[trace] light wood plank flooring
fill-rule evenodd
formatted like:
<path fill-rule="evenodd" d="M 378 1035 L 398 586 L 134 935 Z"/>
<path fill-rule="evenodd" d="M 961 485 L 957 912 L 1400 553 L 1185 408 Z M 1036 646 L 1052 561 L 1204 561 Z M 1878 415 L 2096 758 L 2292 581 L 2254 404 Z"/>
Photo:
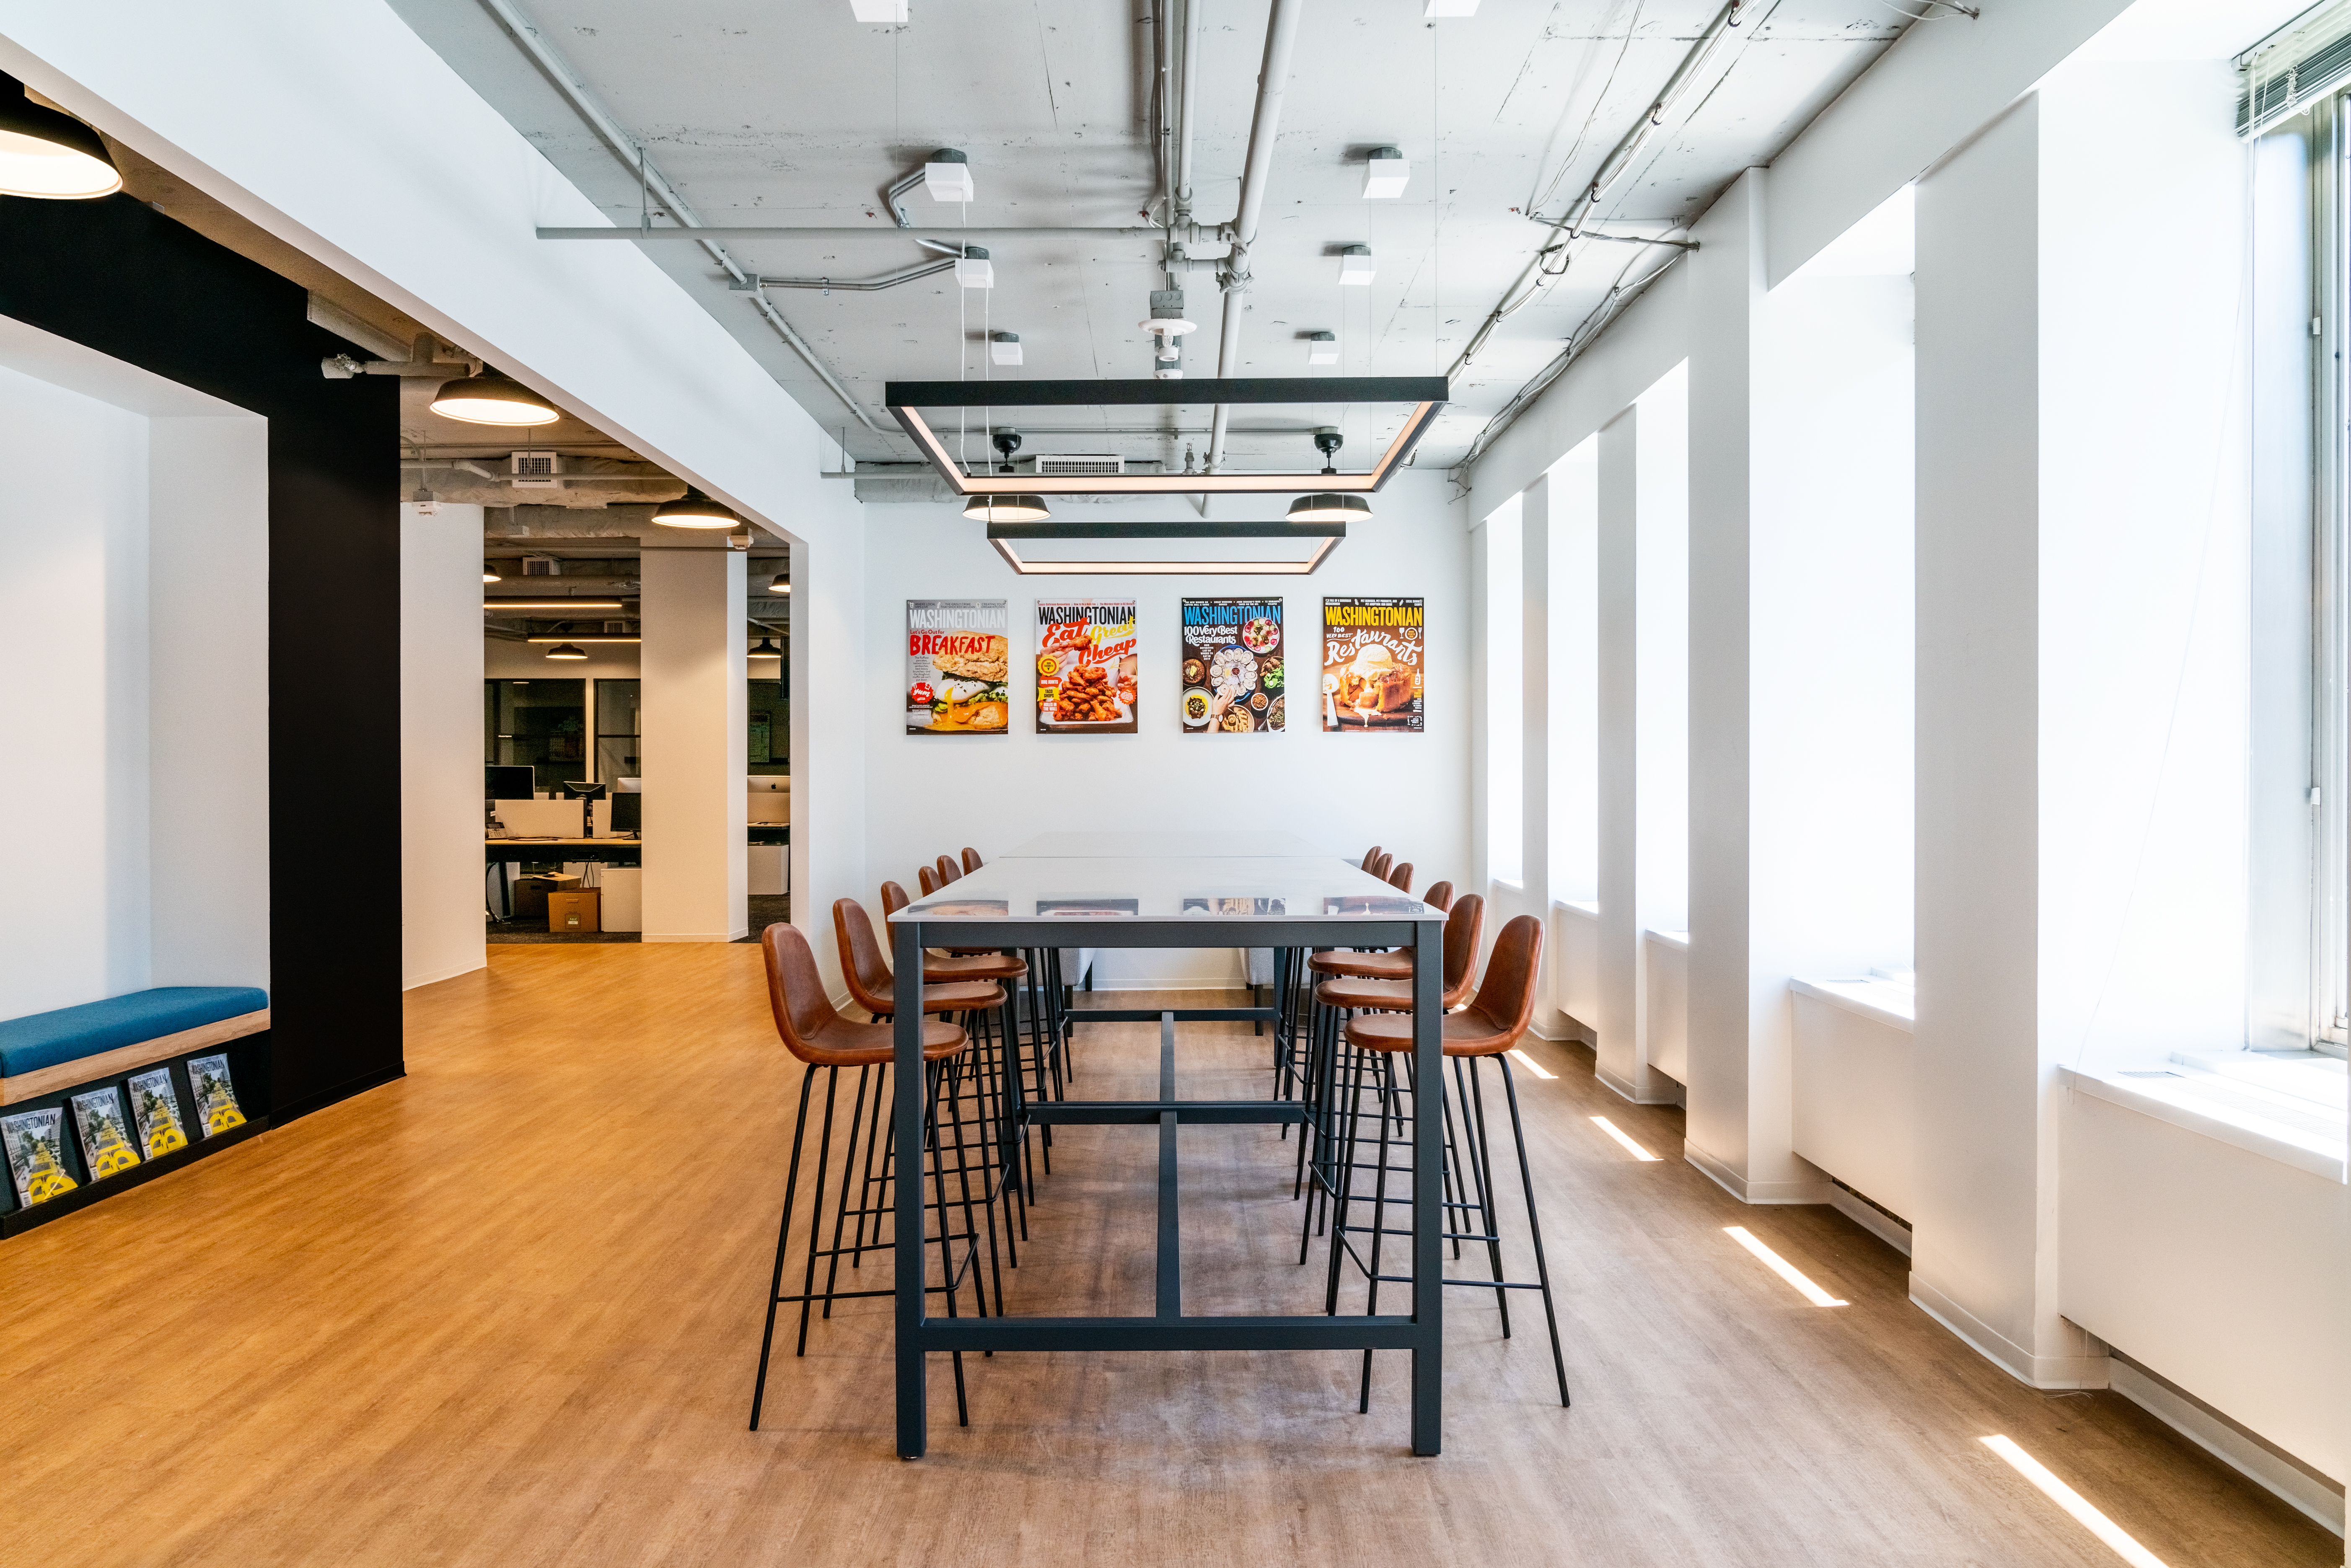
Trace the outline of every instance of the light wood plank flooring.
<path fill-rule="evenodd" d="M 944 1357 L 935 1364 L 931 1457 L 913 1465 L 893 1457 L 886 1301 L 852 1303 L 774 1373 L 766 1431 L 744 1430 L 798 1070 L 773 1040 L 751 946 L 614 946 L 499 947 L 488 970 L 411 993 L 408 1078 L 0 1247 L 0 1562 L 118 1564 L 1114 1563 L 2107 1565 L 2119 1560 L 1977 1442 L 2010 1435 L 2175 1567 L 2341 1563 L 2342 1545 L 2107 1394 L 2043 1396 L 2018 1386 L 1905 1301 L 1903 1260 L 1826 1208 L 1744 1208 L 1680 1160 L 1678 1113 L 1625 1106 L 1594 1084 L 1584 1052 L 1535 1044 L 1556 1080 L 1520 1079 L 1563 1311 L 1575 1408 L 1560 1410 L 1532 1301 L 1506 1344 L 1479 1297 L 1450 1294 L 1446 1455 L 1407 1457 L 1403 1356 L 1383 1355 L 1371 1415 L 1354 1413 L 1356 1359 L 1348 1354 L 1012 1356 L 969 1363 L 974 1426 L 957 1428 Z M 1012 1292 L 1016 1311 L 1147 1310 L 1155 1133 L 1099 1127 L 1062 1133 Z M 1288 1145 L 1255 1127 L 1186 1134 L 1188 1303 L 1195 1310 L 1315 1310 L 1321 1269 L 1297 1270 Z M 1092 1026 L 1078 1044 L 1081 1093 L 1150 1092 L 1157 1042 L 1149 1026 Z M 1238 1025 L 1185 1030 L 1186 1092 L 1261 1089 L 1264 1045 Z M 1851 1305 L 1813 1309 L 1721 1233 L 1743 1223 Z M 1590 1124 L 1604 1113 L 1666 1159 L 1637 1164 Z"/>

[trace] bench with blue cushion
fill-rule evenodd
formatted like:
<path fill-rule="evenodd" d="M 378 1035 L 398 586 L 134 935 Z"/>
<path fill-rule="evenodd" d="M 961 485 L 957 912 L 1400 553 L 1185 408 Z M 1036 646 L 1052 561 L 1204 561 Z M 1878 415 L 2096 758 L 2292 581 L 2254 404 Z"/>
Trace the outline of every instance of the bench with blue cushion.
<path fill-rule="evenodd" d="M 0 1104 L 18 1103 L 72 1085 L 125 1072 L 270 1028 L 267 993 L 252 987 L 163 987 L 0 1022 Z"/>

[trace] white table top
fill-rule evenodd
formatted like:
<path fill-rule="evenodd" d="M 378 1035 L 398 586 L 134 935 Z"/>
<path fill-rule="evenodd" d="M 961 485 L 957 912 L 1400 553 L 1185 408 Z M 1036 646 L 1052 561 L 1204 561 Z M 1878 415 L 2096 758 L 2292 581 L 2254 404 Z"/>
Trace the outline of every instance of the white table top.
<path fill-rule="evenodd" d="M 1196 920 L 1210 925 L 1220 920 L 1444 920 L 1443 913 L 1335 857 L 1275 854 L 1200 857 L 1162 853 L 1154 855 L 1005 858 L 967 874 L 939 894 L 916 901 L 890 918 L 931 922 L 1042 919 L 1078 929 L 1106 926 L 1122 918 Z"/>
<path fill-rule="evenodd" d="M 1326 853 L 1293 833 L 1266 831 L 1237 831 L 1213 833 L 1104 831 L 1054 831 L 1038 835 L 1006 852 L 1004 859 L 1061 858 L 1185 858 L 1325 857 Z"/>

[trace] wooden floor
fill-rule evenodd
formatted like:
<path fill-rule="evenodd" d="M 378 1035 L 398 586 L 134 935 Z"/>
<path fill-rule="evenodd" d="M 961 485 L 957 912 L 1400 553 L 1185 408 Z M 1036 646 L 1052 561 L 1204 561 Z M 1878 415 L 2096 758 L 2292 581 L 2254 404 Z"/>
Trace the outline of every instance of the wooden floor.
<path fill-rule="evenodd" d="M 752 946 L 502 946 L 487 970 L 410 994 L 408 1077 L 0 1247 L 0 1562 L 50 1564 L 2112 1564 L 2119 1560 L 1977 1441 L 2008 1434 L 2174 1567 L 2341 1563 L 2342 1545 L 2109 1395 L 2041 1396 L 2019 1386 L 1905 1301 L 1903 1260 L 1826 1208 L 1744 1208 L 1680 1160 L 1678 1113 L 1625 1106 L 1595 1085 L 1584 1052 L 1535 1045 L 1555 1081 L 1521 1080 L 1564 1315 L 1574 1409 L 1560 1410 L 1533 1303 L 1507 1344 L 1478 1296 L 1451 1292 L 1445 1456 L 1408 1458 L 1402 1355 L 1383 1355 L 1372 1414 L 1356 1415 L 1352 1354 L 1051 1355 L 970 1362 L 973 1426 L 957 1428 L 944 1358 L 934 1377 L 932 1455 L 915 1465 L 893 1458 L 886 1300 L 852 1304 L 773 1375 L 766 1431 L 744 1429 L 797 1071 L 772 1038 Z M 1063 1132 L 1011 1292 L 1015 1311 L 1148 1310 L 1155 1132 L 1091 1127 Z M 1186 1133 L 1188 1302 L 1195 1310 L 1319 1308 L 1319 1269 L 1298 1270 L 1287 1146 L 1262 1126 Z M 1081 1093 L 1151 1092 L 1156 1030 L 1103 1024 L 1080 1032 Z M 1186 1092 L 1264 1082 L 1246 1025 L 1186 1028 Z M 1851 1306 L 1812 1308 L 1722 1234 L 1747 1225 Z M 1603 1113 L 1667 1158 L 1638 1164 L 1591 1124 Z"/>

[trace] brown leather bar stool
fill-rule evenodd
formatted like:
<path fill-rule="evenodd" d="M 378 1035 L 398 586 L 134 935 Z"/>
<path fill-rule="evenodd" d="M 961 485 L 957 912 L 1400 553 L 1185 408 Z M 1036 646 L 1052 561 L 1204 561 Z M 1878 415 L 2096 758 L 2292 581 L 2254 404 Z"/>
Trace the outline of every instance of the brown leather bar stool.
<path fill-rule="evenodd" d="M 1382 847 L 1374 844 L 1366 852 L 1358 868 L 1367 873 L 1371 871 L 1383 853 Z"/>
<path fill-rule="evenodd" d="M 1412 862 L 1401 862 L 1394 867 L 1385 879 L 1391 886 L 1408 894 L 1411 890 L 1414 869 Z"/>
<path fill-rule="evenodd" d="M 1541 1224 L 1509 1055 L 1531 1024 L 1542 937 L 1541 922 L 1529 915 L 1508 921 L 1499 933 L 1474 1002 L 1441 1019 L 1444 1055 L 1454 1071 L 1451 1096 L 1462 1104 L 1463 1146 L 1458 1155 L 1460 1197 L 1447 1200 L 1442 1233 L 1447 1239 L 1487 1248 L 1491 1279 L 1444 1280 L 1444 1283 L 1494 1291 L 1505 1339 L 1510 1337 L 1509 1291 L 1536 1289 L 1542 1300 L 1563 1407 L 1570 1399 Z M 1412 1276 L 1380 1273 L 1385 1238 L 1411 1235 L 1410 1226 L 1390 1227 L 1387 1213 L 1391 1201 L 1409 1208 L 1410 1198 L 1387 1196 L 1391 1176 L 1411 1193 L 1410 1168 L 1391 1164 L 1391 1125 L 1409 1126 L 1426 1103 L 1429 1086 L 1419 1083 L 1412 1054 L 1414 1019 L 1410 1013 L 1359 1012 L 1346 1027 L 1345 1040 L 1354 1051 L 1343 1093 L 1344 1145 L 1339 1155 L 1326 1310 L 1336 1313 L 1343 1258 L 1354 1263 L 1368 1280 L 1367 1312 L 1375 1312 L 1382 1282 L 1408 1282 Z M 1537 1276 L 1531 1281 L 1505 1278 L 1500 1220 L 1480 1070 L 1490 1060 L 1499 1063 L 1508 1102 Z M 1363 1163 L 1364 1089 L 1373 1089 L 1379 1132 L 1376 1165 Z M 1370 1225 L 1353 1223 L 1357 1176 L 1365 1170 L 1375 1174 Z M 1366 1352 L 1359 1409 L 1368 1410 L 1371 1363 Z M 1404 1084 L 1398 1087 L 1394 1064 L 1405 1058 Z M 1368 1258 L 1351 1238 L 1369 1237 Z M 1442 1082 L 1434 1090 L 1440 1105 L 1448 1095 Z M 1405 1095 L 1413 1102 L 1409 1114 L 1397 1113 Z M 1403 1148 L 1411 1148 L 1406 1133 L 1398 1134 Z"/>
<path fill-rule="evenodd" d="M 1423 902 L 1449 913 L 1455 898 L 1453 884 L 1448 881 L 1440 881 L 1428 888 L 1421 896 Z"/>
<path fill-rule="evenodd" d="M 849 1298 L 894 1295 L 893 1288 L 842 1291 L 836 1287 L 839 1260 L 894 1246 L 884 1235 L 895 1215 L 892 1184 L 901 1175 L 896 1150 L 885 1134 L 878 1176 L 853 1210 L 860 1223 L 856 1243 L 844 1249 L 841 1239 L 850 1214 L 847 1172 L 857 1166 L 864 1103 L 887 1104 L 894 1045 L 890 1026 L 845 1020 L 831 1006 L 804 936 L 787 923 L 767 926 L 761 940 L 773 1019 L 781 1040 L 804 1068 L 749 1427 L 758 1428 L 778 1307 L 791 1301 L 800 1304 L 798 1355 L 804 1355 L 812 1304 Z M 914 1159 L 912 1178 L 920 1183 L 927 1162 L 933 1192 L 923 1211 L 936 1218 L 936 1230 L 924 1237 L 925 1249 L 935 1239 L 941 1259 L 941 1283 L 925 1285 L 926 1294 L 944 1295 L 947 1315 L 956 1317 L 962 1280 L 970 1273 L 980 1314 L 987 1305 L 976 1267 L 979 1236 L 960 1116 L 953 1121 L 953 1148 L 942 1146 L 938 1111 L 949 1081 L 967 1051 L 967 1036 L 956 1024 L 925 1021 L 921 1028 L 925 1082 L 925 1158 Z M 826 1086 L 809 1226 L 806 1269 L 799 1293 L 786 1294 L 783 1286 L 813 1088 L 820 1071 Z M 824 1245 L 825 1200 L 841 1071 L 856 1069 L 855 1100 L 850 1110 L 841 1200 L 831 1246 Z M 963 1182 L 964 1229 L 952 1230 L 946 1186 L 950 1155 Z M 959 1419 L 968 1425 L 959 1352 L 956 1373 Z M 829 1262 L 826 1287 L 818 1291 L 815 1270 L 820 1257 Z"/>
<path fill-rule="evenodd" d="M 964 873 L 955 858 L 946 854 L 940 854 L 935 862 L 941 888 L 959 879 Z"/>
<path fill-rule="evenodd" d="M 1366 869 L 1370 874 L 1384 881 L 1387 878 L 1393 863 L 1393 857 L 1383 850 Z"/>
<path fill-rule="evenodd" d="M 1010 1054 L 1014 1113 L 1019 1119 L 1025 1164 L 1020 1196 L 1024 1239 L 1026 1205 L 1035 1199 L 1033 1160 L 1027 1156 L 1026 1122 L 1019 1108 L 1029 1097 L 1028 1086 L 1019 1081 L 1019 1072 L 1033 1072 L 1035 1098 L 1063 1098 L 1063 1077 L 1055 1041 L 1032 1037 L 1030 1061 L 1019 1062 L 1019 1034 L 1013 1035 Z M 983 979 L 1017 987 L 1027 980 L 1029 971 L 1027 963 L 1016 955 L 993 949 L 925 949 L 924 977 L 926 984 Z M 905 907 L 910 901 L 901 883 L 886 880 L 879 889 L 885 919 Z M 917 876 L 925 897 L 941 891 L 935 867 L 922 867 Z M 1050 1174 L 1051 1129 L 1047 1127 L 1043 1138 L 1045 1172 Z"/>
<path fill-rule="evenodd" d="M 962 869 L 966 874 L 977 872 L 984 862 L 976 850 L 967 846 L 961 851 Z"/>
<path fill-rule="evenodd" d="M 1304 1179 L 1310 1161 L 1302 1141 L 1293 1196 L 1306 1195 L 1309 1204 L 1302 1226 L 1301 1260 L 1304 1262 L 1310 1237 L 1318 1223 L 1317 1192 L 1322 1195 L 1322 1218 L 1327 1218 L 1328 1200 L 1335 1186 L 1334 1153 L 1338 1134 L 1335 1124 L 1327 1114 L 1343 1053 L 1342 1019 L 1347 1014 L 1368 1009 L 1412 1013 L 1413 969 L 1409 951 L 1371 955 L 1351 954 L 1341 956 L 1402 960 L 1389 966 L 1401 973 L 1374 977 L 1341 973 L 1317 984 L 1314 995 L 1316 1030 L 1311 1039 L 1306 1074 L 1309 1130 L 1315 1135 L 1314 1189 L 1306 1188 Z M 1469 998 L 1477 954 L 1482 936 L 1483 898 L 1465 894 L 1449 909 L 1443 946 L 1442 1002 L 1448 1013 Z"/>
<path fill-rule="evenodd" d="M 960 1075 L 954 1091 L 969 1099 L 977 1126 L 995 1129 L 984 1178 L 991 1275 L 996 1287 L 996 1312 L 1003 1312 L 1003 1292 L 993 1207 L 1000 1197 L 1006 1206 L 1008 1231 L 1026 1215 L 1014 1208 L 1016 1184 L 1005 1183 L 1014 1122 L 1000 1068 L 997 1040 L 1013 1038 L 1014 1020 L 1006 987 L 989 978 L 924 984 L 921 1009 L 925 1015 L 962 1014 L 965 1030 L 980 1042 L 976 1071 Z M 891 1022 L 894 1012 L 895 979 L 865 910 L 856 900 L 843 898 L 833 904 L 836 938 L 844 978 L 852 999 L 879 1023 Z M 879 1100 L 873 1109 L 875 1135 L 883 1128 Z M 1016 1243 L 1011 1262 L 1019 1267 Z M 868 1138 L 869 1164 L 874 1142 Z"/>
<path fill-rule="evenodd" d="M 1066 1018 L 1061 973 L 1061 955 L 1057 947 L 1019 949 L 1030 969 L 1027 988 L 1031 1019 L 1044 1019 L 1045 1031 L 1053 1043 L 1057 1094 L 1059 1098 L 1061 1074 L 1067 1071 L 1073 1075 L 1073 1068 L 1067 1065 L 1074 1026 Z M 985 862 L 977 850 L 967 845 L 960 852 L 962 870 L 967 876 L 979 871 Z"/>

